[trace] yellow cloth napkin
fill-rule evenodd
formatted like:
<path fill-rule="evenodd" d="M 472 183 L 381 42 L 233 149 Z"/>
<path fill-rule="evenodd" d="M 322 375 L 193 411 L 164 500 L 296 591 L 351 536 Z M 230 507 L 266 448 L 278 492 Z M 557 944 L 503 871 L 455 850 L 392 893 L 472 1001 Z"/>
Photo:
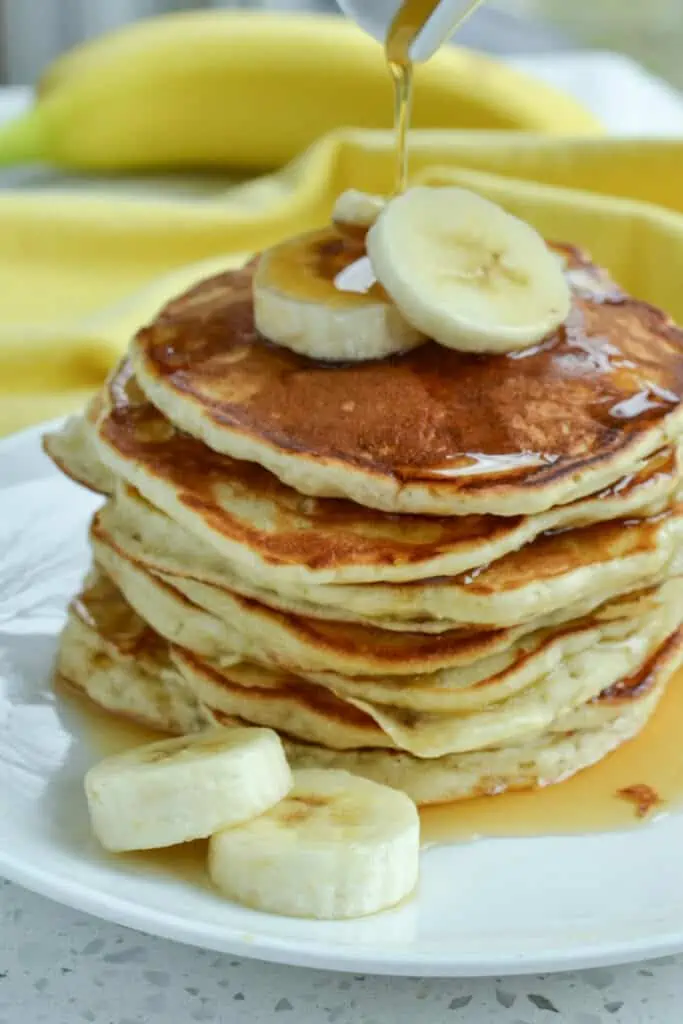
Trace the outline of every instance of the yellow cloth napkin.
<path fill-rule="evenodd" d="M 167 298 L 213 270 L 239 263 L 246 255 L 290 234 L 324 224 L 338 193 L 350 187 L 376 192 L 390 191 L 394 169 L 393 137 L 390 133 L 343 131 L 327 136 L 280 173 L 239 186 L 219 198 L 207 200 L 143 200 L 57 193 L 0 193 L 0 434 L 78 407 L 124 349 L 133 330 L 151 317 Z M 683 141 L 642 141 L 589 138 L 571 140 L 514 133 L 416 133 L 411 144 L 413 181 L 456 183 L 478 190 L 533 223 L 545 236 L 584 245 L 631 291 L 663 307 L 683 322 Z"/>

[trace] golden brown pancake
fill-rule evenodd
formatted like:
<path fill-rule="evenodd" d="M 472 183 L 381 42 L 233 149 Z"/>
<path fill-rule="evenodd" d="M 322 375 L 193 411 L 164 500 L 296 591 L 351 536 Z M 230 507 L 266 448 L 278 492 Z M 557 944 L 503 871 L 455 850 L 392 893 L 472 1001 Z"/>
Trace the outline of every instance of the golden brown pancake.
<path fill-rule="evenodd" d="M 324 687 L 277 668 L 268 669 L 246 660 L 220 665 L 163 638 L 134 611 L 112 580 L 96 567 L 70 608 L 73 616 L 97 635 L 120 660 L 130 660 L 165 677 L 175 665 L 197 697 L 213 710 L 238 715 L 257 724 L 267 725 L 317 743 L 326 725 L 325 744 L 335 748 L 390 747 L 394 744 L 382 727 L 382 715 L 390 714 L 388 706 L 376 717 L 377 706 L 360 707 Z M 681 616 L 671 608 L 663 610 L 662 623 L 649 631 L 650 639 L 629 655 L 629 639 L 620 657 L 615 655 L 620 643 L 609 640 L 598 656 L 606 663 L 593 682 L 583 681 L 583 690 L 593 689 L 589 703 L 616 708 L 649 691 L 652 685 L 652 659 L 668 643 Z M 426 715 L 394 708 L 393 715 L 403 716 L 404 729 L 430 729 L 442 721 L 482 726 L 520 699 L 515 696 L 511 703 L 506 699 L 471 713 Z M 548 691 L 538 709 L 546 729 L 553 730 L 556 718 L 566 715 L 560 693 L 555 714 L 548 699 L 556 683 L 550 675 L 542 690 Z M 638 661 L 638 668 L 626 677 L 618 672 L 619 663 Z M 522 699 L 533 704 L 537 687 L 531 686 Z M 612 676 L 612 682 L 601 688 L 598 676 Z M 497 745 L 489 742 L 475 745 L 484 748 Z M 590 652 L 583 652 L 582 659 L 591 658 Z M 519 729 L 516 715 L 511 725 Z M 318 736 L 310 735 L 311 724 Z"/>
<path fill-rule="evenodd" d="M 81 415 L 69 418 L 59 429 L 43 436 L 42 445 L 44 451 L 61 471 L 75 482 L 97 493 L 110 494 L 114 490 L 115 482 L 113 475 L 102 462 L 96 450 L 94 433 L 98 419 L 103 414 L 106 392 L 102 390 L 95 394 Z"/>
<path fill-rule="evenodd" d="M 260 723 L 275 728 L 284 724 L 297 735 L 341 749 L 349 748 L 393 746 L 392 741 L 369 716 L 326 689 L 283 671 L 263 669 L 254 664 L 239 662 L 221 667 L 169 642 L 151 628 L 132 608 L 109 578 L 96 568 L 70 606 L 68 632 L 58 667 L 60 674 L 68 676 L 74 646 L 108 651 L 118 667 L 126 665 L 138 675 L 156 676 L 158 680 L 176 683 L 193 695 L 196 705 L 211 709 L 207 719 L 216 711 L 226 714 L 240 714 L 254 724 Z M 170 721 L 164 724 L 171 731 L 177 731 Z M 91 661 L 91 673 L 95 673 L 98 666 Z"/>
<path fill-rule="evenodd" d="M 599 761 L 616 748 L 639 733 L 655 711 L 665 688 L 683 660 L 683 629 L 679 629 L 660 648 L 640 671 L 623 682 L 619 695 L 609 693 L 570 713 L 548 734 L 522 744 L 431 759 L 421 759 L 401 751 L 381 750 L 337 751 L 283 737 L 289 761 L 296 768 L 326 768 L 347 770 L 406 792 L 420 805 L 449 802 L 477 796 L 493 796 L 509 790 L 523 790 L 562 782 L 578 771 Z M 244 724 L 234 718 L 232 724 Z"/>
<path fill-rule="evenodd" d="M 320 584 L 279 579 L 264 570 L 232 563 L 211 545 L 153 507 L 128 487 L 120 487 L 99 513 L 99 524 L 125 552 L 155 573 L 192 581 L 231 590 L 281 611 L 307 617 L 378 625 L 385 629 L 439 633 L 460 624 L 459 611 L 466 611 L 464 588 L 458 585 L 457 578 L 431 577 L 418 584 Z M 645 577 L 668 566 L 667 541 L 661 535 L 648 554 L 633 535 L 636 530 L 627 527 L 630 543 L 598 548 L 599 558 L 590 558 L 592 528 L 585 527 L 586 544 L 583 556 L 579 554 L 584 534 L 572 530 L 573 546 L 568 531 L 554 544 L 556 573 L 550 573 L 548 544 L 545 535 L 538 539 L 542 547 L 536 554 L 536 541 L 527 547 L 532 565 L 538 556 L 547 571 L 540 587 L 535 586 L 527 566 L 527 580 L 520 575 L 518 587 L 514 586 L 514 567 L 520 563 L 512 558 L 507 573 L 509 599 L 505 597 L 505 573 L 491 572 L 489 598 L 482 594 L 475 603 L 497 604 L 499 610 L 512 601 L 513 614 L 521 619 L 529 608 L 536 614 L 552 605 L 554 591 L 563 606 L 578 592 L 581 598 L 619 586 L 629 590 L 633 576 Z M 610 563 L 610 557 L 623 560 L 620 566 Z M 558 556 L 563 546 L 565 550 L 564 565 Z M 641 528 L 649 533 L 652 519 Z M 609 540 L 609 534 L 601 533 L 602 540 Z M 477 569 L 477 579 L 485 573 Z M 593 578 L 586 584 L 586 573 Z"/>
<path fill-rule="evenodd" d="M 683 334 L 663 313 L 624 295 L 574 249 L 556 247 L 567 263 L 573 307 L 564 327 L 532 349 L 501 356 L 464 355 L 429 343 L 409 353 L 368 364 L 336 365 L 304 358 L 269 343 L 254 328 L 251 296 L 253 268 L 212 278 L 170 304 L 133 342 L 130 354 L 83 418 L 45 443 L 65 472 L 111 496 L 91 525 L 95 574 L 70 610 L 57 671 L 105 707 L 172 731 L 191 731 L 210 721 L 249 722 L 278 729 L 293 763 L 341 766 L 406 790 L 420 803 L 557 781 L 599 759 L 642 728 L 683 654 L 679 609 L 683 555 L 683 497 L 680 492 L 683 427 Z M 341 244 L 328 230 L 319 252 L 321 275 L 333 247 Z"/>
<path fill-rule="evenodd" d="M 498 703 L 536 683 L 545 676 L 553 675 L 562 662 L 586 651 L 591 652 L 604 643 L 617 646 L 625 641 L 630 642 L 653 624 L 675 628 L 683 619 L 683 580 L 676 578 L 661 586 L 626 595 L 599 608 L 587 615 L 524 635 L 513 642 L 506 649 L 465 666 L 425 675 L 408 676 L 362 677 L 343 676 L 329 671 L 309 676 L 345 697 L 422 712 L 456 712 L 476 710 Z"/>
<path fill-rule="evenodd" d="M 595 606 L 622 593 L 678 573 L 683 563 L 683 506 L 678 505 L 652 518 L 599 524 L 541 536 L 531 544 L 490 564 L 457 576 L 433 578 L 405 583 L 313 586 L 305 590 L 307 600 L 302 611 L 287 605 L 287 600 L 271 597 L 271 588 L 249 585 L 229 564 L 223 574 L 212 559 L 195 560 L 191 557 L 192 545 L 174 547 L 160 533 L 145 536 L 145 529 L 118 517 L 116 499 L 95 518 L 95 538 L 114 545 L 124 555 L 183 592 L 191 600 L 224 619 L 242 618 L 234 609 L 239 594 L 241 606 L 265 606 L 293 621 L 319 620 L 314 629 L 334 632 L 356 624 L 382 630 L 444 635 L 454 629 L 518 626 L 568 608 Z M 372 643 L 390 643 L 378 633 Z"/>
<path fill-rule="evenodd" d="M 102 529 L 96 516 L 91 535 L 95 559 L 142 617 L 172 642 L 224 663 L 237 657 L 288 670 L 314 679 L 325 673 L 347 676 L 415 676 L 456 669 L 509 648 L 520 635 L 583 616 L 602 602 L 587 598 L 582 606 L 571 605 L 516 629 L 479 631 L 468 629 L 453 629 L 437 634 L 386 631 L 378 628 L 284 614 L 265 605 L 229 591 L 210 590 L 189 581 L 153 573 L 121 549 Z"/>
<path fill-rule="evenodd" d="M 285 727 L 280 730 L 293 766 L 315 765 L 344 768 L 405 790 L 420 804 L 557 782 L 600 758 L 640 730 L 656 706 L 665 683 L 680 662 L 683 651 L 683 630 L 671 635 L 639 670 L 593 700 L 558 719 L 546 735 L 518 744 L 427 759 L 376 747 L 341 750 L 329 745 L 292 739 Z M 112 609 L 121 598 L 104 577 L 92 577 L 71 610 L 57 669 L 59 676 L 117 715 L 131 717 L 168 732 L 191 732 L 214 720 L 227 725 L 249 723 L 220 708 L 234 701 L 248 705 L 259 718 L 258 699 L 243 696 L 247 687 L 233 684 L 228 673 L 208 671 L 204 693 L 209 703 L 196 703 L 196 672 L 189 673 L 190 682 L 174 669 L 173 649 L 124 609 Z M 296 695 L 292 695 L 292 728 L 298 728 L 306 714 L 317 716 L 319 730 L 327 726 L 336 732 L 367 728 L 368 739 L 379 736 L 376 725 L 347 717 L 340 701 L 333 705 L 313 702 L 305 713 Z M 226 703 L 216 692 L 226 682 Z M 206 664 L 199 662 L 198 671 L 205 674 Z"/>
<path fill-rule="evenodd" d="M 562 327 L 538 346 L 507 355 L 467 355 L 431 343 L 399 356 L 363 364 L 335 365 L 309 359 L 260 338 L 252 321 L 251 268 L 209 279 L 167 306 L 154 323 L 140 332 L 130 348 L 136 375 L 145 393 L 175 424 L 221 452 L 259 463 L 304 494 L 347 497 L 371 507 L 433 515 L 478 512 L 508 515 L 537 512 L 608 486 L 683 429 L 683 333 L 659 310 L 607 288 L 599 295 L 575 288 L 570 316 Z M 573 250 L 565 250 L 571 267 L 591 272 L 590 264 Z"/>
<path fill-rule="evenodd" d="M 64 470 L 86 482 L 104 475 L 104 469 L 129 481 L 159 510 L 216 549 L 216 556 L 240 567 L 245 576 L 273 589 L 293 583 L 321 584 L 412 580 L 457 573 L 488 563 L 531 542 L 541 532 L 587 523 L 649 515 L 662 509 L 670 501 L 681 477 L 679 455 L 669 446 L 646 458 L 640 467 L 597 494 L 534 516 L 505 517 L 486 515 L 455 517 L 400 516 L 364 508 L 350 501 L 304 497 L 258 466 L 215 453 L 193 437 L 176 429 L 143 395 L 125 363 L 113 377 L 103 395 L 104 412 L 98 426 L 88 418 L 70 424 L 45 441 L 48 450 Z"/>
<path fill-rule="evenodd" d="M 196 731 L 214 722 L 211 711 L 200 703 L 179 677 L 170 660 L 167 642 L 157 635 L 123 602 L 110 581 L 97 570 L 93 570 L 86 579 L 80 593 L 70 605 L 67 622 L 61 637 L 56 667 L 57 678 L 84 692 L 102 708 L 158 730 L 181 734 Z"/>

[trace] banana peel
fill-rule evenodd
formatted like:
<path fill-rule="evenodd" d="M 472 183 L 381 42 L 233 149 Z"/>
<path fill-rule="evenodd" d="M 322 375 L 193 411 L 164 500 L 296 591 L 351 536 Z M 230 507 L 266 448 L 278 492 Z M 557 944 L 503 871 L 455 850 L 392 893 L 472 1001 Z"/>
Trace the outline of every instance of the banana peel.
<path fill-rule="evenodd" d="M 179 169 L 272 169 L 284 165 L 320 137 L 338 128 L 389 128 L 392 121 L 392 89 L 382 48 L 350 22 L 335 16 L 262 15 L 257 12 L 205 11 L 172 14 L 138 22 L 72 50 L 54 63 L 39 84 L 36 104 L 29 113 L 0 130 L 0 165 L 40 161 L 75 170 L 94 172 L 128 172 Z M 570 97 L 487 56 L 449 46 L 416 70 L 413 122 L 414 128 L 509 129 L 568 135 L 596 134 L 600 129 L 593 116 Z"/>

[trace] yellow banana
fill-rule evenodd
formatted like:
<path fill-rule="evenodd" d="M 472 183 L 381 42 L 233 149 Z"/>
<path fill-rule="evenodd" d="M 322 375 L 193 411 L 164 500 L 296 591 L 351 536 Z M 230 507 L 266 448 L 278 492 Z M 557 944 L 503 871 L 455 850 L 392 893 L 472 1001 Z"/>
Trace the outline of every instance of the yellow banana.
<path fill-rule="evenodd" d="M 39 159 L 69 168 L 96 171 L 125 171 L 180 168 L 268 169 L 283 165 L 320 136 L 338 127 L 387 128 L 392 122 L 391 88 L 381 47 L 350 23 L 333 16 L 266 15 L 246 12 L 208 11 L 173 14 L 137 23 L 75 49 L 55 62 L 40 83 L 37 103 L 30 113 L 0 130 L 0 164 Z M 487 57 L 461 49 L 446 48 L 417 71 L 414 127 L 525 129 L 577 135 L 597 131 L 595 120 L 572 99 Z"/>

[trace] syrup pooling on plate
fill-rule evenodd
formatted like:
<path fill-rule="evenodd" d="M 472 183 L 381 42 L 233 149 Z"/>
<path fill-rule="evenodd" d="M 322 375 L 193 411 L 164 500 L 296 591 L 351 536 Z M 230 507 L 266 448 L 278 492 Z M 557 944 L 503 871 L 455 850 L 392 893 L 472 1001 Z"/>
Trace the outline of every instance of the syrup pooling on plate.
<path fill-rule="evenodd" d="M 683 670 L 673 676 L 659 707 L 642 733 L 600 762 L 555 786 L 516 793 L 507 793 L 421 809 L 422 840 L 425 845 L 470 841 L 474 839 L 555 835 L 574 835 L 635 828 L 662 814 L 677 812 L 683 805 L 683 757 L 678 755 L 683 727 Z M 63 691 L 60 695 L 69 708 L 72 731 L 88 743 L 95 759 L 161 739 L 161 734 L 110 716 L 82 697 Z M 137 870 L 158 870 L 193 884 L 206 881 L 204 844 L 195 844 L 191 847 L 122 857 L 121 863 Z M 635 804 L 623 795 L 624 790 L 643 785 L 652 789 L 661 802 L 646 815 L 641 817 Z"/>
<path fill-rule="evenodd" d="M 680 754 L 680 737 L 683 726 L 683 671 L 679 669 L 669 682 L 659 706 L 641 733 L 614 751 L 601 761 L 558 784 L 545 788 L 478 798 L 454 804 L 423 808 L 421 813 L 423 843 L 435 844 L 484 838 L 572 835 L 628 829 L 650 822 L 659 815 L 680 811 L 683 806 L 683 758 Z M 641 698 L 650 684 L 648 664 L 629 680 L 624 680 L 604 696 L 605 701 L 615 702 Z M 626 791 L 644 786 L 656 800 L 645 815 Z"/>

